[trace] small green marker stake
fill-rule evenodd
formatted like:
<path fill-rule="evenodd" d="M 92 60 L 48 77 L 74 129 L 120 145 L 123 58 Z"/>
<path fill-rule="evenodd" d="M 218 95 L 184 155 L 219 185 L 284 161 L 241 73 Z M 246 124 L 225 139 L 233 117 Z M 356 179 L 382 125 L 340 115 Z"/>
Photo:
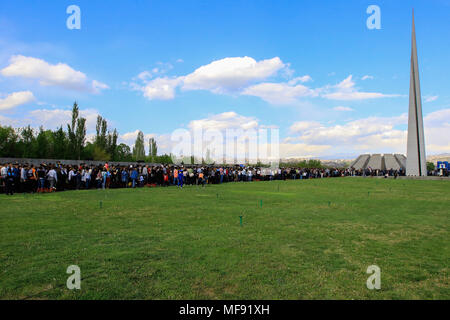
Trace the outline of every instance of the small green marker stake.
<path fill-rule="evenodd" d="M 328 205 L 329 206 L 331 206 L 331 202 L 329 200 Z"/>
<path fill-rule="evenodd" d="M 370 196 L 370 191 L 368 191 L 368 196 Z"/>
<path fill-rule="evenodd" d="M 239 216 L 240 218 L 240 225 L 242 228 L 243 224 L 243 216 Z"/>
<path fill-rule="evenodd" d="M 260 206 L 262 209 L 263 204 L 263 200 L 261 198 L 260 202 Z"/>
<path fill-rule="evenodd" d="M 101 200 L 99 204 L 101 210 L 102 207 L 102 202 Z"/>
<path fill-rule="evenodd" d="M 217 199 L 219 198 L 218 192 L 216 195 Z"/>

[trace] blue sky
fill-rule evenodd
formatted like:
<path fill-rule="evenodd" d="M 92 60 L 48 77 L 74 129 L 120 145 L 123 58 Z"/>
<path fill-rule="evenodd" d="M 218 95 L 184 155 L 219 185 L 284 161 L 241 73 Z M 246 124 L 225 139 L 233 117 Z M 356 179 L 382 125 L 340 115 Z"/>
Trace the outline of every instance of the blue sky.
<path fill-rule="evenodd" d="M 352 157 L 361 153 L 406 152 L 406 115 L 408 106 L 411 30 L 411 9 L 415 9 L 420 75 L 427 150 L 429 154 L 450 152 L 449 138 L 450 96 L 448 89 L 450 34 L 450 0 L 412 1 L 107 1 L 4 1 L 0 5 L 0 124 L 18 126 L 27 125 L 53 127 L 65 123 L 72 103 L 77 100 L 91 126 L 98 112 L 120 131 L 122 141 L 132 144 L 137 130 L 142 130 L 147 137 L 154 136 L 168 148 L 168 135 L 177 128 L 190 128 L 195 120 L 207 126 L 221 122 L 223 127 L 244 125 L 254 120 L 256 126 L 278 126 L 286 157 Z M 73 3 L 81 8 L 81 30 L 68 30 L 66 8 Z M 381 30 L 369 30 L 366 25 L 368 5 L 379 5 L 381 12 Z"/>

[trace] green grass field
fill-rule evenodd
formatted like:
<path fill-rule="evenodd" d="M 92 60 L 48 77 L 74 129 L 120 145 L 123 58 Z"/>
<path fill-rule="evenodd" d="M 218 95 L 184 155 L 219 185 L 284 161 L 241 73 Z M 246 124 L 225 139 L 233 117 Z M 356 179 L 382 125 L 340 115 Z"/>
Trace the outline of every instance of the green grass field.
<path fill-rule="evenodd" d="M 176 187 L 109 190 L 72 191 L 52 194 L 0 196 L 0 299 L 450 299 L 449 260 L 450 182 L 351 178 L 336 178 L 303 181 L 236 183 L 209 186 L 204 189 L 189 186 L 180 191 Z M 381 268 L 381 290 L 368 290 L 366 268 L 374 264 Z M 67 290 L 68 265 L 78 265 L 81 269 L 81 290 Z M 242 227 L 239 216 L 243 216 Z"/>

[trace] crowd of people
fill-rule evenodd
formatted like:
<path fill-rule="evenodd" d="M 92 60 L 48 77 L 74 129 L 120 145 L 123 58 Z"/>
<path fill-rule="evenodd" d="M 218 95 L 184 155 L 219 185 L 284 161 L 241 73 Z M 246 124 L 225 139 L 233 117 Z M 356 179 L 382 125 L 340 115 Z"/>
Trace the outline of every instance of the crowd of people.
<path fill-rule="evenodd" d="M 43 164 L 37 166 L 30 164 L 20 164 L 16 163 L 0 165 L 0 180 L 1 192 L 8 194 L 25 192 L 36 193 L 85 189 L 132 188 L 148 186 L 176 186 L 182 189 L 184 185 L 195 185 L 204 187 L 208 184 L 217 184 L 231 182 L 241 182 L 320 178 L 346 176 L 351 175 L 351 171 L 343 169 L 330 169 L 270 168 L 242 166 L 213 166 L 199 165 L 195 166 L 171 165 L 135 165 L 125 166 L 105 164 L 100 166 L 86 165 Z"/>
<path fill-rule="evenodd" d="M 234 166 L 214 166 L 198 165 L 194 166 L 172 165 L 150 165 L 138 164 L 126 166 L 105 163 L 104 165 L 67 165 L 59 163 L 35 165 L 28 164 L 9 163 L 0 166 L 0 192 L 10 195 L 23 192 L 36 193 L 85 189 L 132 188 L 148 186 L 176 186 L 182 189 L 184 185 L 194 185 L 204 187 L 208 184 L 216 184 L 232 182 L 242 182 L 296 179 L 311 179 L 350 176 L 400 176 L 405 174 L 403 170 L 373 170 L 369 168 L 364 170 L 329 168 L 275 168 L 255 167 L 238 165 Z"/>

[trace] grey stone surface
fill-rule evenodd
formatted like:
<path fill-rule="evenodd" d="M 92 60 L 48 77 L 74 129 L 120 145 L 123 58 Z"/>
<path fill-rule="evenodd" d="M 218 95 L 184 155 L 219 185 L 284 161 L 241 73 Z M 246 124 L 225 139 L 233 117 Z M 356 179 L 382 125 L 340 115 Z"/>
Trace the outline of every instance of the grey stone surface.
<path fill-rule="evenodd" d="M 389 169 L 398 170 L 400 169 L 405 170 L 405 156 L 400 154 L 382 154 L 384 155 L 378 154 L 371 155 L 369 154 L 362 154 L 349 166 L 357 170 L 361 170 L 363 169 L 370 168 L 373 170 L 391 170 Z"/>
<path fill-rule="evenodd" d="M 412 30 L 411 61 L 410 80 L 409 105 L 407 148 L 406 171 L 406 175 L 411 176 L 427 176 L 424 136 L 423 123 L 420 86 L 418 62 L 416 41 L 414 15 L 413 11 Z"/>
<path fill-rule="evenodd" d="M 371 156 L 367 164 L 367 167 L 370 168 L 377 170 L 382 170 L 386 169 L 384 168 L 381 154 L 375 154 Z"/>
<path fill-rule="evenodd" d="M 399 170 L 401 168 L 400 164 L 397 160 L 394 155 L 390 154 L 386 154 L 385 156 L 384 154 L 384 160 L 385 164 L 384 165 L 387 170 L 391 169 L 395 170 Z"/>
<path fill-rule="evenodd" d="M 370 155 L 368 154 L 362 154 L 364 155 L 360 155 L 350 166 L 358 170 L 365 168 L 370 157 Z"/>
<path fill-rule="evenodd" d="M 395 154 L 395 157 L 399 164 L 402 168 L 406 168 L 406 157 L 402 154 Z"/>

